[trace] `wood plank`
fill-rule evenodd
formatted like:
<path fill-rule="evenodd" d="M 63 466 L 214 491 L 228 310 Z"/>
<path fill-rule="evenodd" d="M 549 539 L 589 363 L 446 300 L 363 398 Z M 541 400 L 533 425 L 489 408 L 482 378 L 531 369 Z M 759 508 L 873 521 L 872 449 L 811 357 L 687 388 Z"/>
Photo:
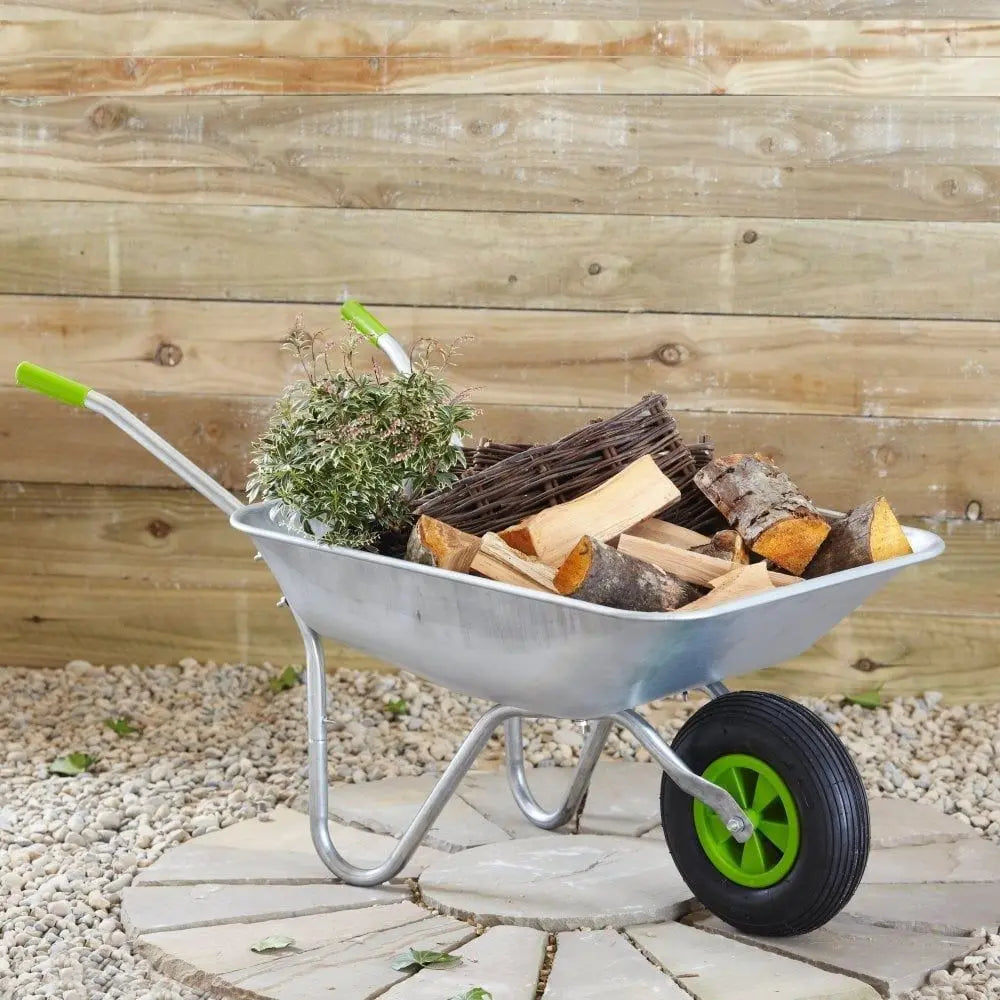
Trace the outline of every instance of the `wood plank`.
<path fill-rule="evenodd" d="M 705 103 L 697 98 L 546 96 L 405 96 L 377 102 L 362 97 L 140 97 L 127 102 L 72 98 L 0 105 L 0 198 L 61 200 L 88 199 L 187 203 L 644 214 L 989 221 L 1000 220 L 1000 156 L 995 139 L 1000 120 L 996 100 L 897 99 L 765 98 Z"/>
<path fill-rule="evenodd" d="M 821 505 L 843 510 L 884 492 L 900 516 L 963 516 L 970 500 L 980 501 L 984 518 L 1000 515 L 1000 466 L 983 458 L 1000 452 L 1000 422 L 876 419 L 758 414 L 718 414 L 693 411 L 678 413 L 681 430 L 692 441 L 700 432 L 712 435 L 722 453 L 753 449 L 769 454 Z M 19 482 L 58 482 L 108 485 L 177 486 L 177 477 L 111 425 L 87 411 L 64 407 L 19 388 L 0 392 L 0 480 Z M 266 422 L 271 403 L 265 399 L 120 393 L 116 397 L 224 485 L 240 490 L 245 482 L 249 446 Z M 590 409 L 489 406 L 474 425 L 474 436 L 504 441 L 548 441 L 612 411 Z"/>
<path fill-rule="evenodd" d="M 41 0 L 25 3 L 12 1 L 0 4 L 0 19 L 39 20 L 71 17 L 94 21 L 123 16 L 146 19 L 187 19 L 285 20 L 337 18 L 414 19 L 418 17 L 461 19 L 504 18 L 618 18 L 623 5 L 615 0 L 411 0 Z M 791 17 L 827 19 L 886 18 L 989 18 L 997 14 L 992 0 L 766 0 L 704 0 L 693 7 L 689 0 L 630 0 L 627 13 L 636 18 L 750 18 L 766 20 Z"/>
<path fill-rule="evenodd" d="M 996 701 L 1000 695 L 1000 617 L 935 616 L 859 611 L 839 625 L 804 655 L 775 667 L 731 681 L 733 687 L 776 691 L 789 695 L 852 693 L 880 687 L 886 699 L 901 695 L 917 695 L 929 690 L 942 691 L 951 702 Z"/>
<path fill-rule="evenodd" d="M 448 344 L 471 334 L 456 357 L 455 385 L 475 387 L 475 398 L 483 404 L 624 407 L 646 392 L 666 392 L 674 409 L 1000 420 L 1000 398 L 988 388 L 1000 374 L 1000 322 L 906 321 L 732 316 L 378 307 L 376 313 L 406 346 L 428 337 Z M 342 328 L 337 305 L 11 296 L 0 299 L 5 328 L 0 343 L 0 385 L 12 386 L 15 364 L 27 358 L 112 393 L 132 391 L 137 384 L 157 393 L 274 396 L 299 374 L 293 358 L 278 345 L 300 311 L 307 329 L 329 331 L 335 343 Z"/>
<path fill-rule="evenodd" d="M 990 278 L 1000 270 L 1000 224 L 871 222 L 507 213 L 420 212 L 217 206 L 193 206 L 180 213 L 173 206 L 108 203 L 0 202 L 0 293 L 151 296 L 204 299 L 331 301 L 354 296 L 372 304 L 387 304 L 614 310 L 989 319 L 1000 316 L 1000 284 Z"/>

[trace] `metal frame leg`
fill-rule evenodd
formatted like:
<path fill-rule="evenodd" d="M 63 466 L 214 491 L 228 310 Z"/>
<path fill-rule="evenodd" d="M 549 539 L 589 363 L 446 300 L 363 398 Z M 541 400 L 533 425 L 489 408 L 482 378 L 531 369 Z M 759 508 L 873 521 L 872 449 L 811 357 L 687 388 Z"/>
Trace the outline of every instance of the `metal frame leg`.
<path fill-rule="evenodd" d="M 659 764 L 667 775 L 685 792 L 702 802 L 717 813 L 738 842 L 746 842 L 754 830 L 748 818 L 728 791 L 694 774 L 674 752 L 649 722 L 632 709 L 613 715 L 613 720 L 628 730 Z"/>
<path fill-rule="evenodd" d="M 327 695 L 324 655 L 320 637 L 292 612 L 305 645 L 307 681 L 309 811 L 312 840 L 320 859 L 333 874 L 346 883 L 362 887 L 377 886 L 396 876 L 403 869 L 471 766 L 500 724 L 523 714 L 519 709 L 502 706 L 492 707 L 478 720 L 390 855 L 381 865 L 367 869 L 357 867 L 346 860 L 335 848 L 329 830 L 326 719 Z"/>
<path fill-rule="evenodd" d="M 608 718 L 593 720 L 581 751 L 580 760 L 565 799 L 559 807 L 552 811 L 546 811 L 536 801 L 527 783 L 524 758 L 522 716 L 518 715 L 507 720 L 504 725 L 506 746 L 506 766 L 509 784 L 516 804 L 528 820 L 541 829 L 554 830 L 566 824 L 576 816 L 586 796 L 594 769 L 601 755 L 612 725 L 612 720 Z"/>

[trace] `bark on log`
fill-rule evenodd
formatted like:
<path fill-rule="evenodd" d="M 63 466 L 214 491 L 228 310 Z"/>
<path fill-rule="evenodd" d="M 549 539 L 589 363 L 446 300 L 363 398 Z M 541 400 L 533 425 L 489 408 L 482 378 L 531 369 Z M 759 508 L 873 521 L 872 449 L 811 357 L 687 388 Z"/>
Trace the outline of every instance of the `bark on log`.
<path fill-rule="evenodd" d="M 691 547 L 692 552 L 703 554 L 729 561 L 735 566 L 749 564 L 749 555 L 742 537 L 737 531 L 730 529 L 717 532 L 708 543 Z"/>
<path fill-rule="evenodd" d="M 409 561 L 464 573 L 468 571 L 474 558 L 480 547 L 481 540 L 477 536 L 468 534 L 426 515 L 422 515 L 412 529 L 404 557 Z"/>
<path fill-rule="evenodd" d="M 696 473 L 695 482 L 738 532 L 753 551 L 795 575 L 801 575 L 832 529 L 812 502 L 768 459 L 760 455 L 732 455 L 714 460 Z"/>
<path fill-rule="evenodd" d="M 877 498 L 854 509 L 833 524 L 830 533 L 805 571 L 805 576 L 811 578 L 907 554 L 913 551 L 885 496 Z"/>
<path fill-rule="evenodd" d="M 620 552 L 591 536 L 584 536 L 560 567 L 555 578 L 555 586 L 559 593 L 604 606 L 622 609 L 656 612 L 675 609 L 701 596 L 706 591 L 653 565 Z"/>

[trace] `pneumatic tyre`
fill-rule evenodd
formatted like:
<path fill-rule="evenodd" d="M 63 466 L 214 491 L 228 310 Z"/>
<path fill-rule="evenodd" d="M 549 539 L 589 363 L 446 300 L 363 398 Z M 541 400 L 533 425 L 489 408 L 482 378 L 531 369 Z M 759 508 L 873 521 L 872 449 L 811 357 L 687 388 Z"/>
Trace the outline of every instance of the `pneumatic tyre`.
<path fill-rule="evenodd" d="M 665 837 L 678 871 L 701 904 L 730 925 L 748 933 L 770 936 L 799 935 L 819 927 L 836 915 L 855 893 L 866 866 L 871 839 L 867 799 L 861 779 L 845 747 L 823 721 L 805 707 L 779 696 L 757 692 L 736 692 L 714 699 L 690 717 L 673 742 L 673 750 L 694 772 L 727 789 L 754 822 L 755 830 L 747 844 L 737 842 L 714 812 L 678 788 L 665 774 L 661 786 L 661 815 Z"/>

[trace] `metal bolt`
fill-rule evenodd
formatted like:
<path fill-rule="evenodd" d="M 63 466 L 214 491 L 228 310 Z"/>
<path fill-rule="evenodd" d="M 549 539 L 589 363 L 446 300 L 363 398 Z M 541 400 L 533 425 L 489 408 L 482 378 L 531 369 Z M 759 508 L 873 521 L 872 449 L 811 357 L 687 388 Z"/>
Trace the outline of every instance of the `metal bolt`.
<path fill-rule="evenodd" d="M 284 596 L 277 602 L 276 606 L 280 608 L 281 607 L 287 607 L 287 600 Z"/>
<path fill-rule="evenodd" d="M 733 834 L 742 832 L 746 825 L 744 821 L 738 817 L 734 817 L 727 822 L 726 827 Z"/>

